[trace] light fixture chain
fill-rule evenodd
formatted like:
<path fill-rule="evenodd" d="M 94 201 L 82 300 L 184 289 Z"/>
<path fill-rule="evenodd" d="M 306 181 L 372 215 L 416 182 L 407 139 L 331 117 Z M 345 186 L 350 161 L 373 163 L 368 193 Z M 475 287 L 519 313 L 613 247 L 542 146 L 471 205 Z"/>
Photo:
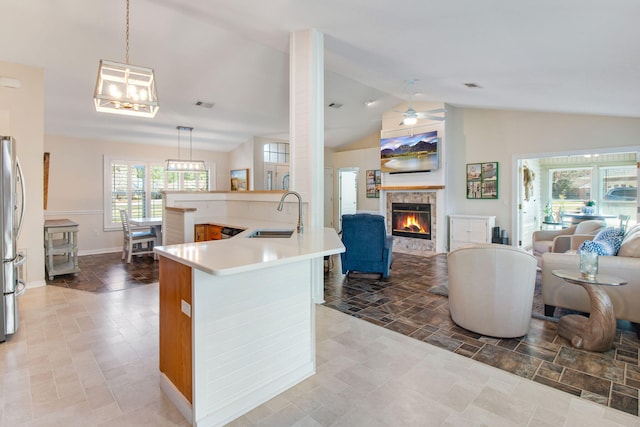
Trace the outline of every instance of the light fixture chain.
<path fill-rule="evenodd" d="M 181 126 L 177 126 L 178 134 L 178 159 L 181 159 L 180 154 L 180 140 L 182 127 Z"/>
<path fill-rule="evenodd" d="M 129 64 L 129 22 L 130 4 L 130 0 L 126 0 L 126 55 L 125 53 L 126 60 L 126 64 Z"/>

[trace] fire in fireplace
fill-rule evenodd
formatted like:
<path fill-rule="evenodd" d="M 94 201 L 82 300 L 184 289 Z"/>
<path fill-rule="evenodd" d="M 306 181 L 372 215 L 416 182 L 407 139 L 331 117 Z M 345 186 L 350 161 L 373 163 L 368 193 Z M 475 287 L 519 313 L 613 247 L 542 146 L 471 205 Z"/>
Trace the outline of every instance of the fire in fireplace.
<path fill-rule="evenodd" d="M 431 205 L 423 203 L 392 203 L 392 235 L 425 239 L 431 240 Z"/>

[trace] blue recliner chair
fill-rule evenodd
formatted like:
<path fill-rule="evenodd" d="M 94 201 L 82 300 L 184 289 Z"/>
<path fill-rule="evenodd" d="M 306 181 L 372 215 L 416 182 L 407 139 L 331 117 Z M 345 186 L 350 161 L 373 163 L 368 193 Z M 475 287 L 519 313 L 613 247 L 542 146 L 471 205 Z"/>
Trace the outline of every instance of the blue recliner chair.
<path fill-rule="evenodd" d="M 392 250 L 393 240 L 392 236 L 387 235 L 383 216 L 365 213 L 347 214 L 342 216 L 342 241 L 347 251 L 341 253 L 342 273 L 347 275 L 348 272 L 379 273 L 386 279 L 389 275 L 392 257 Z"/>

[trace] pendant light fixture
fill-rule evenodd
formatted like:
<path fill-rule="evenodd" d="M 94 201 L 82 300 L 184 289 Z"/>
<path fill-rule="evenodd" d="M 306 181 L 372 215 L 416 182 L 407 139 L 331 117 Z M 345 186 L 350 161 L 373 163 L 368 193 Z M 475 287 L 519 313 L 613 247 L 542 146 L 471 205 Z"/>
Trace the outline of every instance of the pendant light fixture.
<path fill-rule="evenodd" d="M 206 166 L 204 160 L 192 160 L 192 135 L 193 127 L 177 126 L 178 132 L 178 159 L 168 159 L 166 162 L 165 170 L 171 172 L 200 172 L 206 170 Z M 181 132 L 186 130 L 189 130 L 189 140 L 190 144 L 189 155 L 189 160 L 180 160 L 180 141 Z"/>
<path fill-rule="evenodd" d="M 94 94 L 94 99 L 96 111 L 101 112 L 127 115 L 153 118 L 159 109 L 154 73 L 153 69 L 129 64 L 129 0 L 126 0 L 126 63 L 120 63 L 112 61 L 100 60 L 96 86 Z"/>

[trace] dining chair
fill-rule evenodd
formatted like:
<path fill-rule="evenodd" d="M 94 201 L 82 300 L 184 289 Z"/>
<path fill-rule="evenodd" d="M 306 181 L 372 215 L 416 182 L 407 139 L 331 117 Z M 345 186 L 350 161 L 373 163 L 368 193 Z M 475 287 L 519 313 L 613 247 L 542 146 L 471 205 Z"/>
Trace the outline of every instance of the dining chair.
<path fill-rule="evenodd" d="M 621 229 L 623 233 L 626 232 L 626 229 L 628 225 L 630 219 L 630 215 L 620 214 L 618 216 L 619 221 L 620 219 L 620 224 L 619 228 Z"/>
<path fill-rule="evenodd" d="M 131 263 L 132 255 L 152 254 L 156 258 L 153 248 L 156 240 L 156 235 L 151 230 L 143 231 L 132 231 L 130 227 L 128 214 L 126 210 L 120 210 L 121 219 L 124 235 L 122 260 L 127 259 L 127 263 Z"/>

